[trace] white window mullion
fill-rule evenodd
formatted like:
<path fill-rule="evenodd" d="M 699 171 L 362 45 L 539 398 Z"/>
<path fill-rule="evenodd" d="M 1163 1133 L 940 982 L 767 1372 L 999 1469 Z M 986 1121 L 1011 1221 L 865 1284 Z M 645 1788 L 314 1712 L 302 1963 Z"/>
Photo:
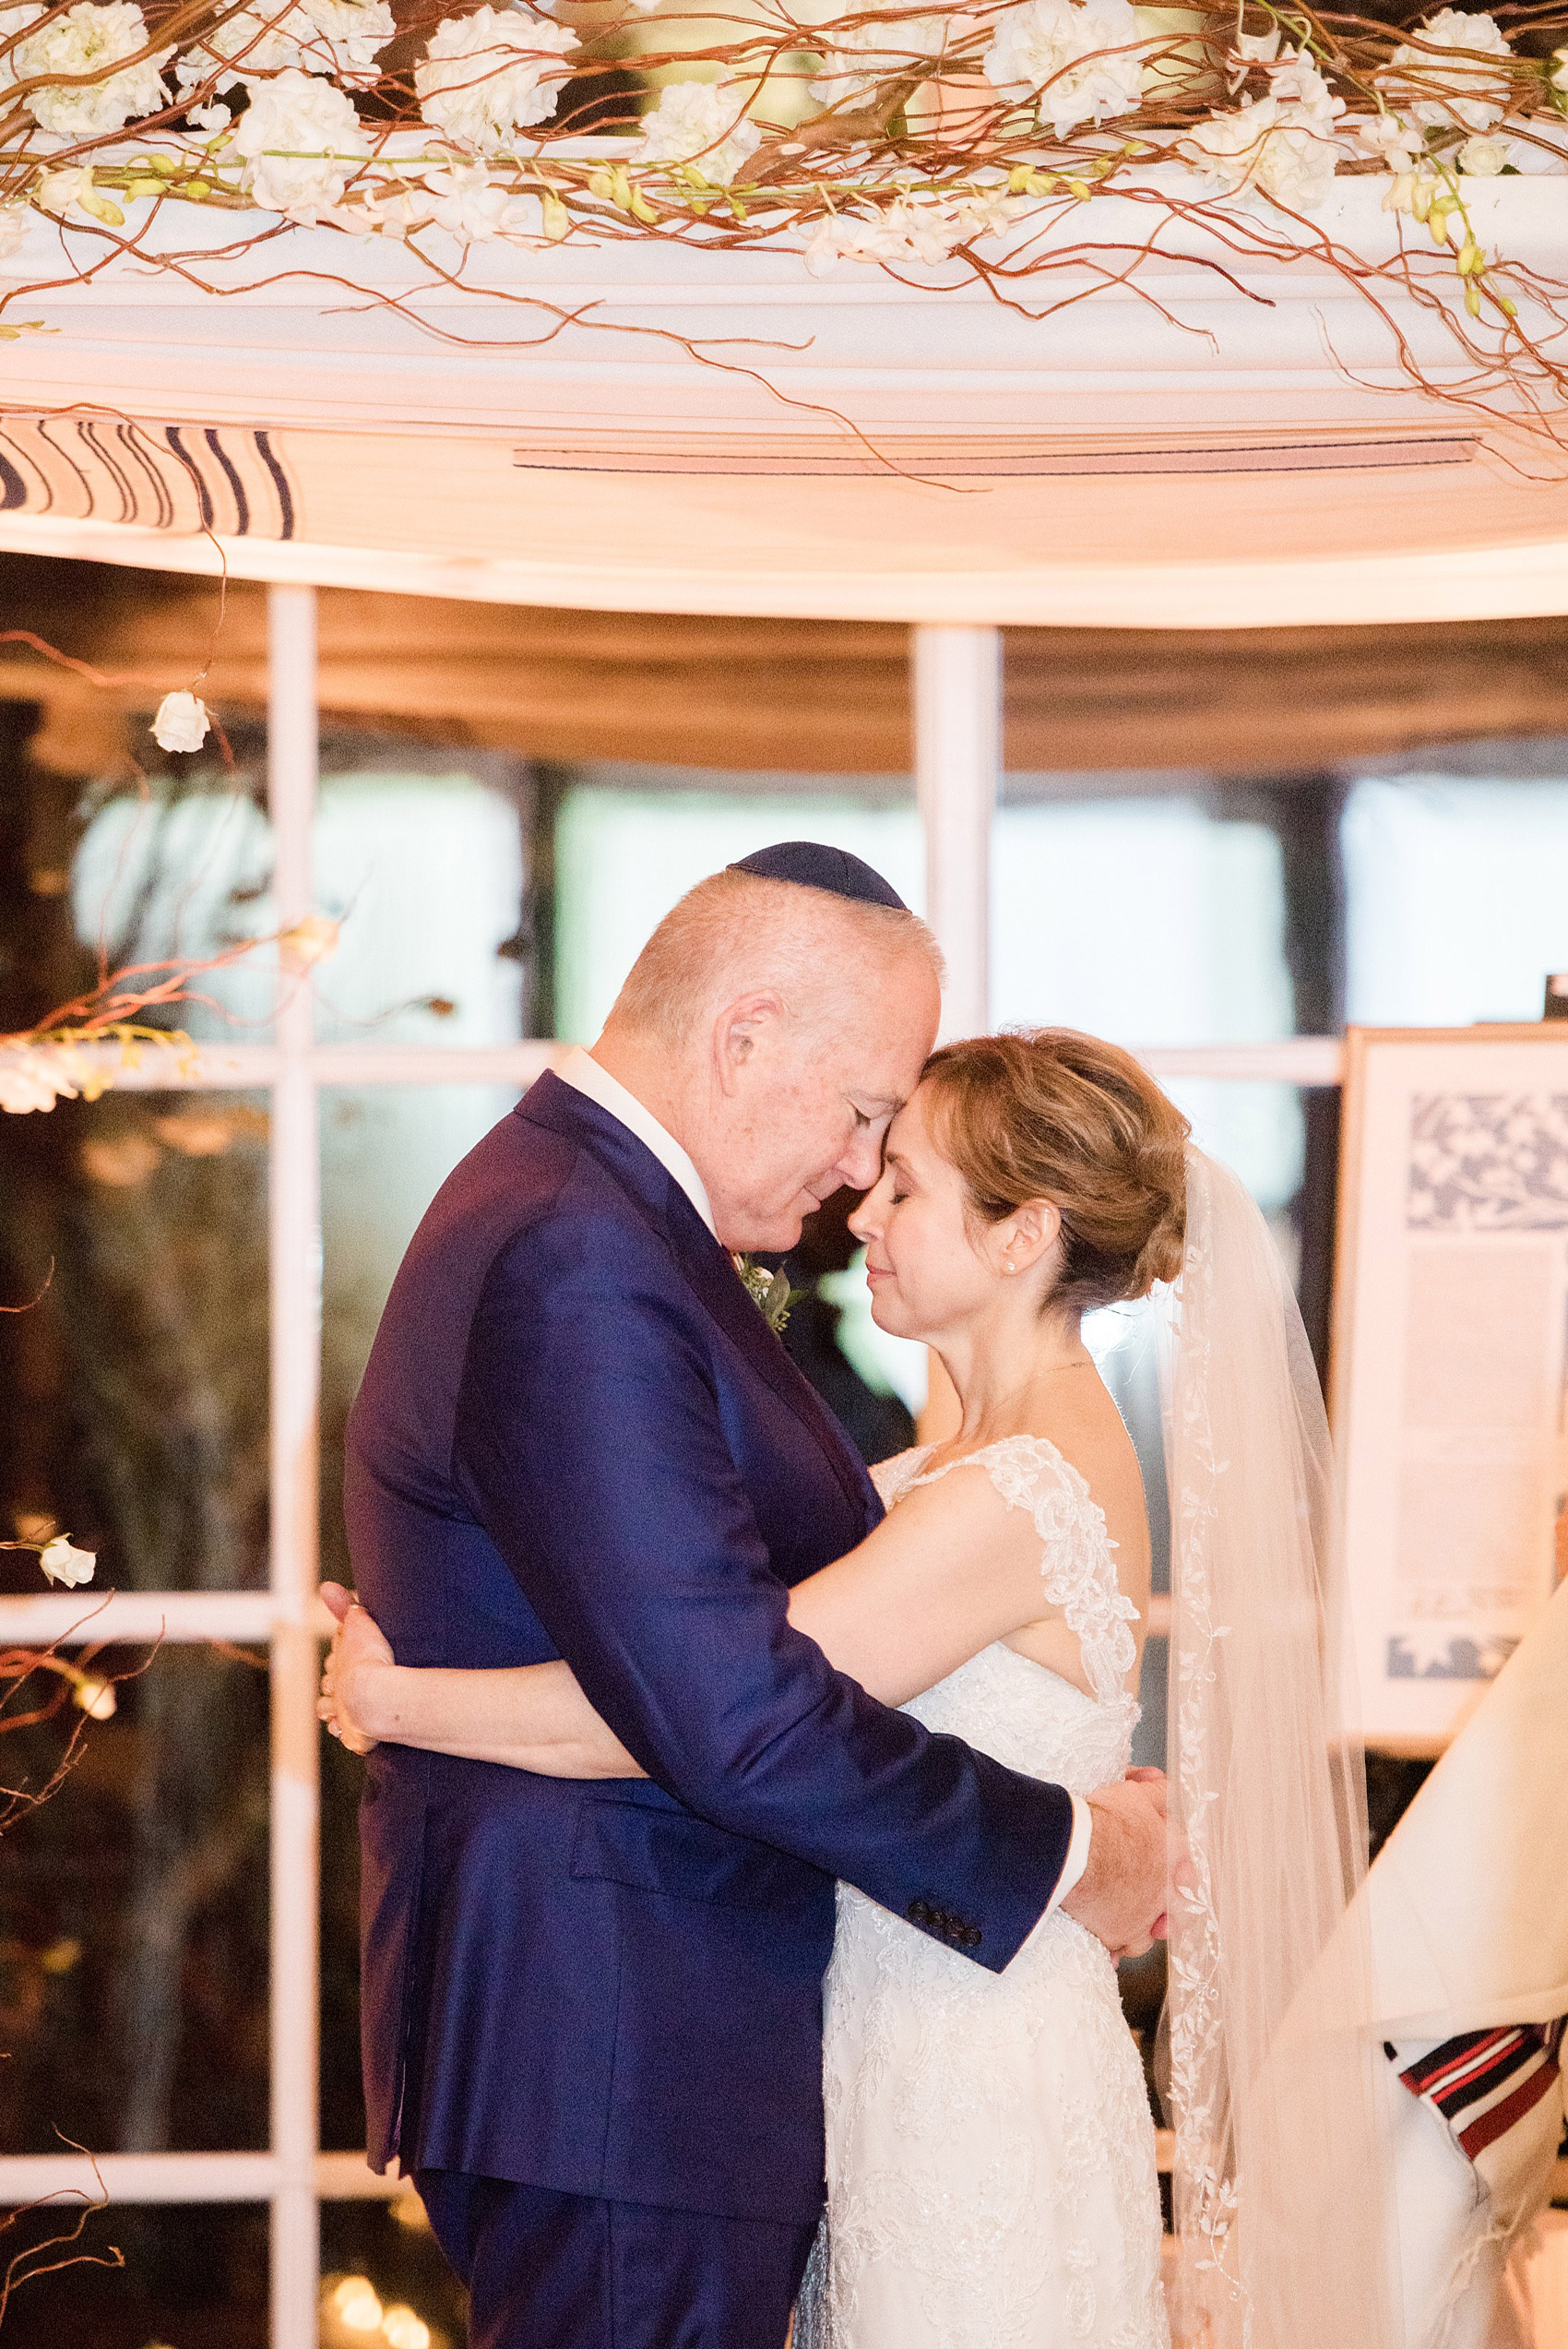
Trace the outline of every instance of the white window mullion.
<path fill-rule="evenodd" d="M 947 963 L 942 1030 L 944 1038 L 983 1033 L 990 1027 L 990 857 L 1002 761 L 1002 635 L 995 627 L 920 626 L 910 631 L 917 792 L 926 847 L 926 913 Z"/>
<path fill-rule="evenodd" d="M 321 1243 L 316 1091 L 312 1066 L 313 1014 L 308 972 L 284 961 L 270 1141 L 271 1582 L 279 1617 L 272 1640 L 270 1945 L 271 2149 L 276 2166 L 271 2206 L 271 2349 L 316 2349 L 319 2274 L 318 2140 L 318 1731 L 315 1710 L 318 1653 L 312 1618 L 318 1568 L 318 1400 L 320 1348 Z M 268 792 L 273 839 L 275 920 L 285 928 L 313 911 L 312 841 L 318 760 L 315 593 L 311 588 L 269 588 Z"/>

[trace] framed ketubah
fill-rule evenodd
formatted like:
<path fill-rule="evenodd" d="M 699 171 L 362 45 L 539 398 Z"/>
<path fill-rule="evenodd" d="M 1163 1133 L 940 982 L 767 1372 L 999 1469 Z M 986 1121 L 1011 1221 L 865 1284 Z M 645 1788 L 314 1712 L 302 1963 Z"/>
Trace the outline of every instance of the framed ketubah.
<path fill-rule="evenodd" d="M 1367 1742 L 1396 1752 L 1437 1751 L 1454 1733 L 1551 1593 L 1568 1549 L 1568 1022 L 1447 1030 L 1350 1030 L 1347 1042 L 1330 1405 L 1342 1477 L 1347 1570 L 1356 1628 L 1357 1698 Z"/>

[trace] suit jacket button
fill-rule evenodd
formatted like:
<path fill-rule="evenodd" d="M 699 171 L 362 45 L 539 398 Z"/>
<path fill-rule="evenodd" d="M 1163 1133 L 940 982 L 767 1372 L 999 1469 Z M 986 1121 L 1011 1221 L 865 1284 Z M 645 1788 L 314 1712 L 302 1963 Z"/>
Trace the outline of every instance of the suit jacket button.
<path fill-rule="evenodd" d="M 930 1904 L 922 1899 L 917 1897 L 909 1903 L 908 1915 L 909 1920 L 919 1926 L 930 1925 L 933 1920 Z"/>
<path fill-rule="evenodd" d="M 966 1927 L 963 1938 L 966 1947 L 978 1948 L 981 1944 L 983 1938 L 982 1930 L 980 1926 L 972 1925 Z"/>

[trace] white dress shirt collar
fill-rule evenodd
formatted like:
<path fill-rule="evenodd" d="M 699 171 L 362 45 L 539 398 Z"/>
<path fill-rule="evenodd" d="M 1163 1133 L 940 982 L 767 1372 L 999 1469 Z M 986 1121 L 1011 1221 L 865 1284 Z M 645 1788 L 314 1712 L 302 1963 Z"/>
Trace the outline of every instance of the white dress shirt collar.
<path fill-rule="evenodd" d="M 553 1073 L 600 1106 L 629 1130 L 661 1163 L 682 1188 L 712 1234 L 718 1238 L 713 1213 L 705 1186 L 690 1156 L 639 1100 L 579 1046 L 556 1067 Z"/>

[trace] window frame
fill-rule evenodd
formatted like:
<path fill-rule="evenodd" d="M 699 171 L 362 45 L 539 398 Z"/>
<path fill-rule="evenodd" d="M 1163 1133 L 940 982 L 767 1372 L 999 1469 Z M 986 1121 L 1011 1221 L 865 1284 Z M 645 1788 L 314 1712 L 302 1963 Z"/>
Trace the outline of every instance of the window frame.
<path fill-rule="evenodd" d="M 529 1084 L 569 1047 L 563 1042 L 525 1042 L 495 1048 L 323 1046 L 315 1042 L 313 994 L 303 966 L 284 986 L 273 1044 L 207 1044 L 182 1067 L 114 1068 L 117 1088 L 269 1091 L 270 1575 L 267 1592 L 116 1593 L 84 1621 L 81 1599 L 70 1593 L 0 1598 L 0 1642 L 30 1647 L 68 1640 L 266 1643 L 271 1657 L 269 2000 L 270 2128 L 267 2152 L 124 2152 L 101 2156 L 96 2166 L 110 2203 L 269 2203 L 272 2349 L 316 2349 L 322 2201 L 392 2198 L 411 2189 L 372 2172 L 362 2154 L 319 2150 L 319 1730 L 315 1711 L 321 1642 L 331 1628 L 318 1600 L 318 1428 L 321 1340 L 320 1091 L 329 1086 Z M 1002 768 L 1002 632 L 994 627 L 917 626 L 910 630 L 918 801 L 925 836 L 928 912 L 948 965 L 945 1033 L 971 1033 L 988 1027 L 989 859 Z M 312 839 L 317 793 L 316 590 L 308 585 L 269 587 L 267 788 L 274 844 L 277 920 L 282 929 L 313 912 Z M 1297 1037 L 1265 1044 L 1154 1048 L 1139 1054 L 1153 1074 L 1330 1088 L 1339 1083 L 1344 1050 L 1337 1037 Z M 92 2165 L 77 2154 L 0 2157 L 0 2205 L 17 2206 L 65 2192 L 98 2199 Z M 1168 1600 L 1149 1629 L 1169 1632 Z"/>

